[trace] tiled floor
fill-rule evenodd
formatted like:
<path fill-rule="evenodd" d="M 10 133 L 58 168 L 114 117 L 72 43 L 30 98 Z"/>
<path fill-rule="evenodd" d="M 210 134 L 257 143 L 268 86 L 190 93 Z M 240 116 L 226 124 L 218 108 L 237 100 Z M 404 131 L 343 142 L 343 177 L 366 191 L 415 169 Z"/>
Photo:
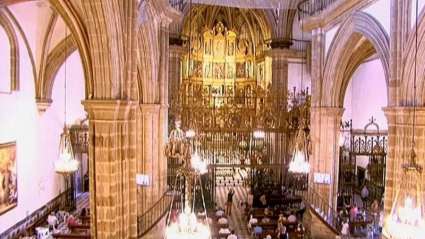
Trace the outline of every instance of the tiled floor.
<path fill-rule="evenodd" d="M 234 229 L 238 239 L 246 239 L 253 238 L 249 234 L 245 221 L 244 216 L 244 211 L 245 207 L 240 206 L 240 202 L 245 202 L 247 197 L 247 192 L 245 188 L 241 186 L 228 187 L 222 186 L 217 186 L 217 205 L 226 209 L 225 204 L 227 200 L 227 195 L 231 187 L 236 191 L 233 197 L 233 202 L 232 215 L 228 217 L 229 221 L 229 226 L 231 230 Z"/>

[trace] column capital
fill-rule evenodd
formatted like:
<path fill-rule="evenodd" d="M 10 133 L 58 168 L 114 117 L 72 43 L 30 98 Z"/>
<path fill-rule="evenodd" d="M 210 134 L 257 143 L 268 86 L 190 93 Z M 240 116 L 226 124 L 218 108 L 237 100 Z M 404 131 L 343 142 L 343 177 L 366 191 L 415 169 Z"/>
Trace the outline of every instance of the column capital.
<path fill-rule="evenodd" d="M 284 60 L 288 60 L 288 58 L 305 58 L 305 53 L 300 51 L 295 51 L 287 49 L 274 48 L 265 52 L 265 56 L 271 57 L 274 58 L 283 58 Z"/>
<path fill-rule="evenodd" d="M 170 54 L 183 55 L 188 53 L 188 49 L 186 47 L 175 45 L 170 45 L 169 48 Z"/>
<path fill-rule="evenodd" d="M 406 125 L 412 124 L 412 119 L 414 111 L 414 107 L 408 106 L 406 107 L 384 107 L 381 109 L 385 112 L 384 113 L 387 118 L 389 124 Z M 416 119 L 417 125 L 425 125 L 425 107 L 416 107 L 415 112 L 416 110 Z"/>
<path fill-rule="evenodd" d="M 143 115 L 147 115 L 158 114 L 160 110 L 163 107 L 159 104 L 139 104 L 139 109 L 140 107 L 141 112 Z"/>
<path fill-rule="evenodd" d="M 125 121 L 134 118 L 134 114 L 132 111 L 136 108 L 138 103 L 136 101 L 114 100 L 83 100 L 82 103 L 85 109 L 88 114 L 90 122 L 91 121 L 101 120 L 106 121 Z"/>
<path fill-rule="evenodd" d="M 312 113 L 319 114 L 322 118 L 322 116 L 326 117 L 341 118 L 345 109 L 344 108 L 340 108 L 322 107 L 314 107 L 310 109 Z"/>
<path fill-rule="evenodd" d="M 312 30 L 312 36 L 316 35 L 323 34 L 325 33 L 322 27 L 318 27 L 313 29 Z"/>
<path fill-rule="evenodd" d="M 51 105 L 53 101 L 52 99 L 48 99 L 48 98 L 43 99 L 39 98 L 40 99 L 36 99 L 36 103 L 39 114 L 42 115 Z"/>

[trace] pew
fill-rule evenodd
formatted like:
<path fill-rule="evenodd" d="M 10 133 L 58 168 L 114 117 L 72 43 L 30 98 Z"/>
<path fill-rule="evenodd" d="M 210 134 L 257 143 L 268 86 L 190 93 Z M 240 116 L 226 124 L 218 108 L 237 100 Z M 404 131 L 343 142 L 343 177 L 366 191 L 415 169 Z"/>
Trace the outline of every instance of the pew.
<path fill-rule="evenodd" d="M 53 239 L 71 239 L 75 238 L 84 239 L 89 239 L 91 238 L 91 234 L 73 234 L 57 233 L 53 233 L 52 236 Z"/>
<path fill-rule="evenodd" d="M 90 225 L 84 224 L 75 224 L 73 225 L 68 225 L 68 229 L 73 233 L 76 231 L 85 231 L 90 230 Z"/>
<path fill-rule="evenodd" d="M 86 224 L 86 223 L 90 224 L 90 219 L 91 221 L 90 216 L 91 215 L 86 215 L 88 216 L 79 216 L 78 218 L 81 220 L 82 224 Z"/>

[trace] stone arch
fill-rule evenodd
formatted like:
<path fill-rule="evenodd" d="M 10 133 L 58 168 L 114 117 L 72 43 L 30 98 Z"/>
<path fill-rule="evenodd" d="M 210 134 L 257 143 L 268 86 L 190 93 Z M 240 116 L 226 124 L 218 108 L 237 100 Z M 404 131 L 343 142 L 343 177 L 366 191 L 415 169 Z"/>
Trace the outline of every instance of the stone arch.
<path fill-rule="evenodd" d="M 0 10 L 0 25 L 4 30 L 6 34 L 8 37 L 10 48 L 10 85 L 11 91 L 18 91 L 19 89 L 19 45 L 16 32 L 15 32 L 11 22 L 3 12 L 3 10 Z"/>
<path fill-rule="evenodd" d="M 324 70 L 323 77 L 322 95 L 321 104 L 326 107 L 341 107 L 343 103 L 346 87 L 351 76 L 354 72 L 350 64 L 358 65 L 367 58 L 368 54 L 364 54 L 360 48 L 358 52 L 354 51 L 359 43 L 361 43 L 363 37 L 370 42 L 380 58 L 384 71 L 387 88 L 387 92 L 388 100 L 390 97 L 388 91 L 389 81 L 389 38 L 382 26 L 377 20 L 368 14 L 363 12 L 355 12 L 342 24 L 331 44 Z M 356 60 L 350 63 L 350 58 Z M 349 72 L 346 71 L 348 67 Z"/>
<path fill-rule="evenodd" d="M 412 106 L 414 99 L 414 84 L 415 62 L 415 56 L 416 48 L 415 41 L 416 27 L 414 27 L 409 35 L 403 57 L 404 66 L 402 72 L 402 77 L 400 85 L 400 98 L 399 102 L 401 106 Z M 417 71 L 416 80 L 417 84 L 416 101 L 417 105 L 425 105 L 425 98 L 423 95 L 425 92 L 425 58 L 420 56 L 423 56 L 425 52 L 425 44 L 423 41 L 425 38 L 425 8 L 423 8 L 418 18 L 418 43 L 417 56 L 418 54 L 416 65 Z"/>
<path fill-rule="evenodd" d="M 51 99 L 52 95 L 53 86 L 54 80 L 60 68 L 68 57 L 77 50 L 76 44 L 72 35 L 69 35 L 64 39 L 48 54 L 46 62 L 46 67 L 44 70 L 44 78 L 40 80 L 42 89 L 41 94 L 42 99 Z"/>
<path fill-rule="evenodd" d="M 81 59 L 84 72 L 85 80 L 85 93 L 86 99 L 90 99 L 94 97 L 94 83 L 92 71 L 92 57 L 91 59 L 89 44 L 87 32 L 84 27 L 83 21 L 77 11 L 78 7 L 73 5 L 73 3 L 67 1 L 53 0 L 49 0 L 55 12 L 59 14 L 66 25 L 70 30 L 71 34 L 75 40 L 75 44 L 79 52 Z M 37 99 L 40 96 L 36 95 Z M 41 88 L 40 86 L 35 88 Z"/>
<path fill-rule="evenodd" d="M 158 85 L 159 53 L 159 47 L 157 38 L 154 37 L 158 35 L 157 30 L 151 20 L 151 19 L 155 19 L 155 13 L 151 1 L 145 1 L 140 5 L 138 18 L 139 20 L 139 32 L 137 44 L 138 44 L 138 62 L 137 73 L 138 77 L 139 101 L 144 104 L 151 104 L 158 103 L 159 99 Z"/>

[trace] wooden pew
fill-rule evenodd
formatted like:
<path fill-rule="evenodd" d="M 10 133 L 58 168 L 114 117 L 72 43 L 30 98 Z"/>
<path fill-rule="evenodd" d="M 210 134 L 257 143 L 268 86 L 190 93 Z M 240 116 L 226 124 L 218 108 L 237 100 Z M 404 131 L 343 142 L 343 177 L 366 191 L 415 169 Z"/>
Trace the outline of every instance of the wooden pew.
<path fill-rule="evenodd" d="M 353 233 L 354 233 L 355 228 L 358 227 L 366 227 L 374 222 L 372 221 L 353 221 L 349 223 L 350 225 L 350 232 Z"/>
<path fill-rule="evenodd" d="M 90 230 L 90 225 L 84 224 L 75 224 L 73 225 L 68 225 L 68 229 L 73 233 L 77 231 L 85 231 Z"/>
<path fill-rule="evenodd" d="M 86 224 L 86 223 L 90 224 L 90 219 L 91 221 L 90 217 L 91 219 L 90 215 L 86 215 L 88 216 L 79 216 L 78 218 L 81 220 L 82 224 Z"/>
<path fill-rule="evenodd" d="M 57 233 L 53 233 L 52 236 L 53 239 L 71 239 L 75 238 L 84 239 L 89 239 L 91 238 L 91 234 L 73 234 Z"/>
<path fill-rule="evenodd" d="M 35 228 L 39 227 L 48 226 L 47 219 L 51 212 L 55 212 L 59 210 L 59 207 L 55 207 L 49 212 L 45 215 L 40 217 L 36 220 L 31 223 L 27 226 L 27 231 L 29 234 L 30 235 L 35 235 L 36 233 Z"/>

